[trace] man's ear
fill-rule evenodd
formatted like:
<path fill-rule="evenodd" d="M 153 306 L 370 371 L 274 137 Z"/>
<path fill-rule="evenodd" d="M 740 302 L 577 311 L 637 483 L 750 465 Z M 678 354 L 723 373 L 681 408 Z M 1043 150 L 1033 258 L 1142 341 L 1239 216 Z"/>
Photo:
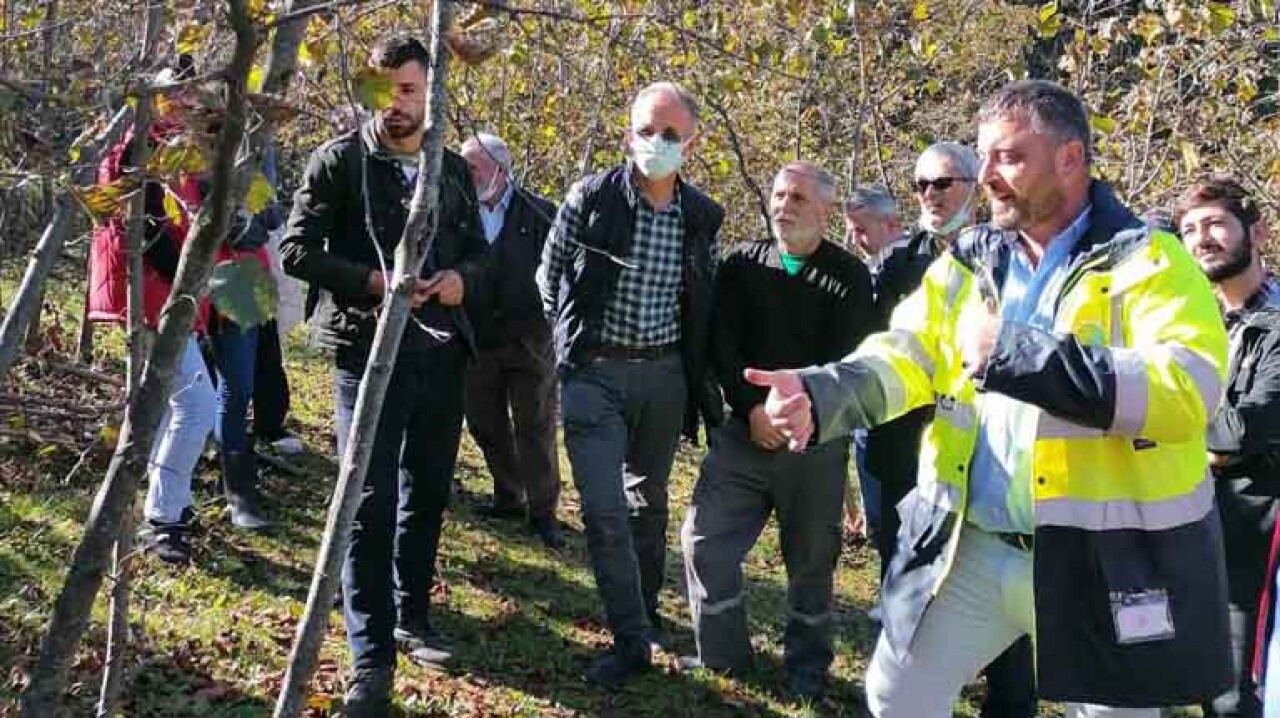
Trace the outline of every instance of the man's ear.
<path fill-rule="evenodd" d="M 1083 168 L 1085 163 L 1084 158 L 1084 144 L 1078 140 L 1071 140 L 1062 144 L 1058 149 L 1058 155 L 1060 174 L 1065 175 Z"/>
<path fill-rule="evenodd" d="M 1271 240 L 1269 226 L 1265 218 L 1259 217 L 1249 229 L 1249 233 L 1252 247 L 1254 251 L 1260 253 L 1262 248 Z"/>

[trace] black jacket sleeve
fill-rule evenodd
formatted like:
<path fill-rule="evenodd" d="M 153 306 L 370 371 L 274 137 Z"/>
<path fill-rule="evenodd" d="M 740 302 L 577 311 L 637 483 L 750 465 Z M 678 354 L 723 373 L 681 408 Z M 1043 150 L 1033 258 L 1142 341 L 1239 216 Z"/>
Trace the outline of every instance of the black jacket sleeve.
<path fill-rule="evenodd" d="M 312 154 L 300 186 L 295 194 L 293 206 L 281 244 L 280 252 L 283 269 L 289 275 L 318 286 L 341 296 L 360 296 L 368 293 L 368 278 L 373 268 L 344 258 L 328 251 L 326 243 L 344 239 L 335 235 L 344 200 L 342 162 L 351 161 L 338 145 L 330 144 L 318 149 Z"/>
<path fill-rule="evenodd" d="M 822 359 L 823 362 L 837 361 L 853 352 L 870 333 L 879 329 L 882 323 L 882 316 L 874 300 L 870 273 L 862 262 L 854 258 L 848 265 L 846 275 L 851 290 L 839 301 L 831 318 L 831 325 L 828 337 L 830 343 L 828 351 Z"/>
<path fill-rule="evenodd" d="M 176 275 L 180 254 L 178 247 L 169 232 L 170 227 L 164 207 L 164 188 L 159 182 L 147 182 L 144 186 L 144 210 L 145 216 L 144 245 L 144 260 L 167 280 L 172 281 Z"/>
<path fill-rule="evenodd" d="M 727 257 L 721 264 L 716 276 L 711 325 L 711 355 L 713 370 L 723 390 L 725 398 L 735 416 L 746 420 L 752 408 L 764 402 L 768 390 L 749 384 L 742 376 L 747 364 L 741 348 L 745 341 L 749 341 L 750 323 L 744 315 L 743 292 L 748 290 L 744 269 L 749 264 L 736 253 Z"/>
<path fill-rule="evenodd" d="M 1232 456 L 1234 463 L 1252 463 L 1260 459 L 1270 466 L 1280 466 L 1280 344 L 1270 341 L 1252 368 L 1253 380 L 1247 391 L 1239 395 L 1234 402 L 1222 401 L 1207 433 L 1207 449 L 1212 452 Z"/>
<path fill-rule="evenodd" d="M 1081 344 L 1073 336 L 1053 334 L 1024 323 L 1004 321 L 983 376 L 979 378 L 978 386 L 985 391 L 996 392 L 1036 406 L 1053 415 L 1080 425 L 1105 430 L 1112 425 L 1116 396 L 1116 378 L 1112 355 L 1106 347 L 1094 347 Z"/>

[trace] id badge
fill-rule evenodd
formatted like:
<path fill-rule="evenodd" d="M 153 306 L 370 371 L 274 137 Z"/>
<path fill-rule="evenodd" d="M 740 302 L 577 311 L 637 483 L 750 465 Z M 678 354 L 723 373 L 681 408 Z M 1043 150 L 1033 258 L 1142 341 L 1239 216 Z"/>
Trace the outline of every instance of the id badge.
<path fill-rule="evenodd" d="M 1110 597 L 1111 609 L 1118 643 L 1122 645 L 1146 643 L 1174 638 L 1175 631 L 1170 610 L 1167 591 L 1162 589 L 1154 589 L 1144 591 L 1112 592 Z"/>

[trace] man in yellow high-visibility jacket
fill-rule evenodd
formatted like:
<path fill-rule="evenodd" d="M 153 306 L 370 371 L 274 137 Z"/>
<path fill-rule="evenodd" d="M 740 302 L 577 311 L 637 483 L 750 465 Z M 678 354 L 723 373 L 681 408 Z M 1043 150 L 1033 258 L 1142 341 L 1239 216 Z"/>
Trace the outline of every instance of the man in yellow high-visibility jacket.
<path fill-rule="evenodd" d="M 888 331 L 868 338 L 854 354 L 835 364 L 790 372 L 747 371 L 747 379 L 771 389 L 765 410 L 796 448 L 844 436 L 853 428 L 875 425 L 932 403 L 937 413 L 922 442 L 918 488 L 898 505 L 902 524 L 882 594 L 884 628 L 866 677 L 868 704 L 878 718 L 948 716 L 963 684 L 1022 634 L 1035 639 L 1038 691 L 1043 698 L 1071 703 L 1069 716 L 1157 716 L 1159 706 L 1198 703 L 1229 685 L 1228 629 L 1221 530 L 1206 464 L 1204 430 L 1219 401 L 1225 372 L 1226 336 L 1209 283 L 1173 235 L 1147 229 L 1101 181 L 1091 180 L 1088 114 L 1076 96 L 1052 82 L 1024 81 L 1008 85 L 987 102 L 978 117 L 979 178 L 992 205 L 992 223 L 968 232 L 928 270 L 922 286 L 897 308 Z"/>

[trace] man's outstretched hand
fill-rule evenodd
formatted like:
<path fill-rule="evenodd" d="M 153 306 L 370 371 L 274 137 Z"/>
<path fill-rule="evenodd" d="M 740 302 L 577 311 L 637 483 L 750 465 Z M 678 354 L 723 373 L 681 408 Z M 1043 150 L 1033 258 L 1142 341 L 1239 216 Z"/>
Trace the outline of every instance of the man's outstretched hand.
<path fill-rule="evenodd" d="M 744 377 L 750 384 L 770 389 L 764 408 L 770 423 L 787 437 L 790 450 L 794 452 L 804 451 L 812 437 L 813 425 L 810 400 L 798 374 L 792 371 L 767 371 L 748 368 L 744 372 Z"/>

